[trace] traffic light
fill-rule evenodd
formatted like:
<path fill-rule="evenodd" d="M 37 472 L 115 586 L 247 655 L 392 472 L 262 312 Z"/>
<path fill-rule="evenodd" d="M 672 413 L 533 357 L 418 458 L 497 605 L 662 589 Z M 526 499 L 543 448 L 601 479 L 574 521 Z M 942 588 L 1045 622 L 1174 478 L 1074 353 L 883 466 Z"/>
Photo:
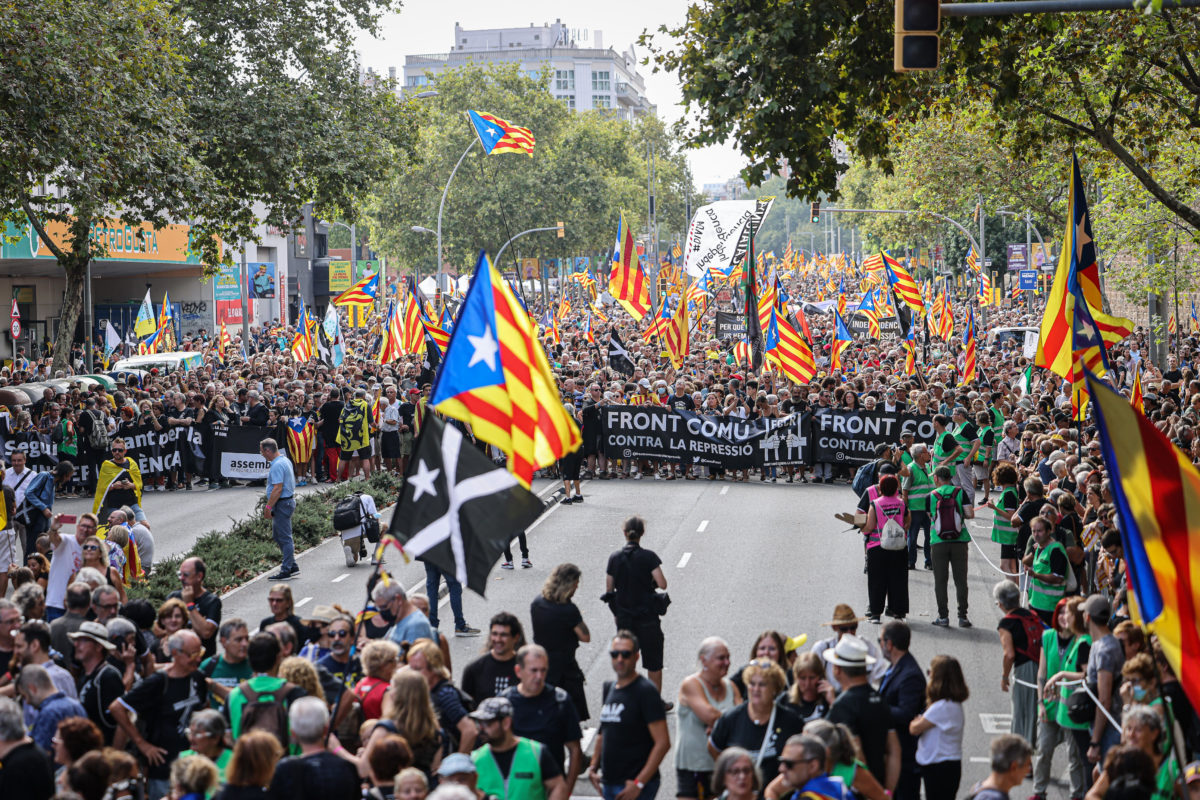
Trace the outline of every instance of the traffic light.
<path fill-rule="evenodd" d="M 811 224 L 818 224 L 820 220 L 820 201 L 811 202 Z"/>
<path fill-rule="evenodd" d="M 939 47 L 940 7 L 939 0 L 895 0 L 895 10 L 894 71 L 901 72 L 938 69 Z"/>
<path fill-rule="evenodd" d="M 561 239 L 565 237 L 565 226 L 563 221 L 558 221 L 556 226 L 557 228 L 557 238 Z"/>

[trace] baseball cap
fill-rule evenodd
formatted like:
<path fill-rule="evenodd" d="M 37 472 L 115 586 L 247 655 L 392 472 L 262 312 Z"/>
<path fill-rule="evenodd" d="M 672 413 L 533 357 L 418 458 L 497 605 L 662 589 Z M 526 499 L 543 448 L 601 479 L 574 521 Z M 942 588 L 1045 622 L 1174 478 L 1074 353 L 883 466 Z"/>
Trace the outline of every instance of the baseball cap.
<path fill-rule="evenodd" d="M 455 775 L 476 773 L 477 770 L 471 757 L 463 753 L 454 753 L 444 757 L 437 771 L 438 776 L 449 777 Z"/>
<path fill-rule="evenodd" d="M 480 721 L 489 721 L 512 716 L 513 711 L 511 703 L 506 697 L 492 697 L 484 700 L 469 716 L 473 719 Z"/>
<path fill-rule="evenodd" d="M 1111 606 L 1109 600 L 1102 595 L 1098 594 L 1093 594 L 1086 599 L 1082 605 L 1083 611 L 1099 622 L 1106 622 L 1111 615 Z"/>

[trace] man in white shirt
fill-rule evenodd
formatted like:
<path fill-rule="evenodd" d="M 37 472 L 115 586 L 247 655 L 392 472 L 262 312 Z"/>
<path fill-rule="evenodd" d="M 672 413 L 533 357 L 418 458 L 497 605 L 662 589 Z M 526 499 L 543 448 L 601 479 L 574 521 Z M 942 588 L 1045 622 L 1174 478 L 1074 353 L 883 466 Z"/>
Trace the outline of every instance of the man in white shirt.
<path fill-rule="evenodd" d="M 46 589 L 46 616 L 48 623 L 65 614 L 65 598 L 67 586 L 70 579 L 82 565 L 82 544 L 88 537 L 97 534 L 99 526 L 97 517 L 89 512 L 79 516 L 74 536 L 62 536 L 62 515 L 57 515 L 52 523 L 48 532 L 53 553 Z"/>
<path fill-rule="evenodd" d="M 3 485 L 13 489 L 14 497 L 14 512 L 20 522 L 20 512 L 25 499 L 25 493 L 30 481 L 34 477 L 34 472 L 26 468 L 26 454 L 21 451 L 14 451 L 10 457 L 11 467 L 4 476 Z"/>

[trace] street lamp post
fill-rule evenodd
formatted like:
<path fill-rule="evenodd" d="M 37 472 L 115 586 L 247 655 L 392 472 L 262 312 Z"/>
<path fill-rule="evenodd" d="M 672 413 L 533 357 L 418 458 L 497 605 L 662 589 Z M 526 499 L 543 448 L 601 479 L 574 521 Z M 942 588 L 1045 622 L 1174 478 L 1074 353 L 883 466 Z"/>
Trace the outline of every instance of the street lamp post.
<path fill-rule="evenodd" d="M 435 273 L 435 279 L 440 287 L 440 275 L 444 265 L 443 255 L 442 222 L 444 207 L 448 194 L 448 190 L 458 170 L 465 158 L 478 142 L 478 136 L 472 138 L 469 144 L 456 163 L 445 185 L 439 206 L 436 231 L 437 241 L 437 261 Z"/>

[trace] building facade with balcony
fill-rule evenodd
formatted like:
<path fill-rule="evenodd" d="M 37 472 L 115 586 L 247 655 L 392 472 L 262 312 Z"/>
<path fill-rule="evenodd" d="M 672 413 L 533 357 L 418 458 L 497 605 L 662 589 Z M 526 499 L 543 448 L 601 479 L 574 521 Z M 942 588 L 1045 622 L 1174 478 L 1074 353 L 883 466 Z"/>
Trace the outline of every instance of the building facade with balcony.
<path fill-rule="evenodd" d="M 548 69 L 549 91 L 573 110 L 606 109 L 622 119 L 632 120 L 642 115 L 656 113 L 656 108 L 646 96 L 644 79 L 637 71 L 637 59 L 632 46 L 622 52 L 603 47 L 603 32 L 572 29 L 557 19 L 555 23 L 536 26 L 496 29 L 467 29 L 456 23 L 452 50 L 444 53 L 407 55 L 403 68 L 403 89 L 415 93 L 432 87 L 440 73 L 472 63 L 517 64 L 519 69 L 535 79 Z"/>

